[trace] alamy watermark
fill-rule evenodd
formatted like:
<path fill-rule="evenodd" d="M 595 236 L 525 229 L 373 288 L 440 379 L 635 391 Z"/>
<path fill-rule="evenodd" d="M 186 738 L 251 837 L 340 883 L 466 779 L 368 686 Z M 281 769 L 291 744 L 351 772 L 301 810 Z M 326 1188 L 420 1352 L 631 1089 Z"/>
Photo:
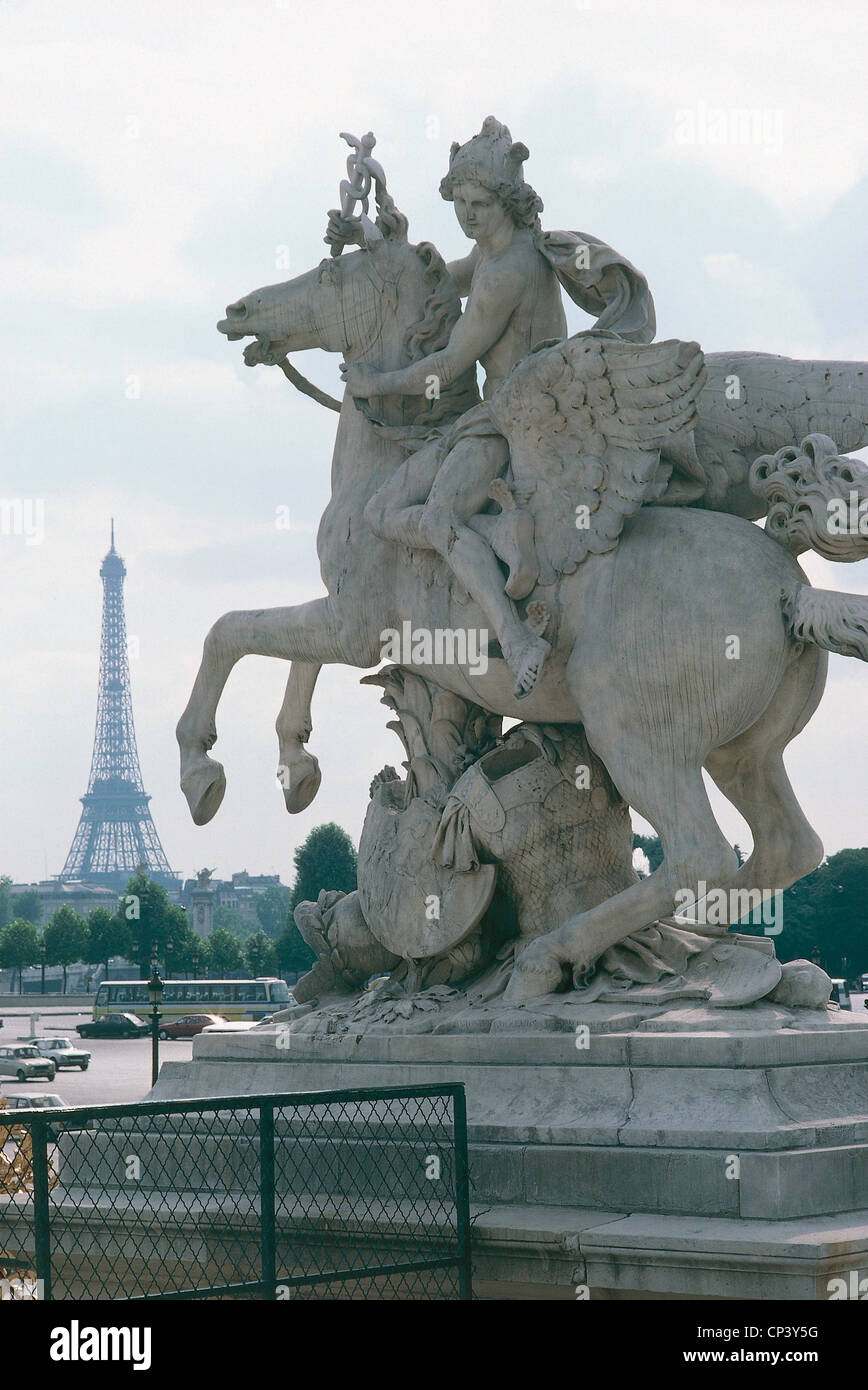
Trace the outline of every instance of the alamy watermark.
<path fill-rule="evenodd" d="M 380 634 L 381 647 L 380 660 L 407 666 L 428 666 L 451 665 L 467 667 L 473 675 L 484 675 L 488 668 L 488 630 L 474 628 L 462 629 L 414 627 L 409 620 L 403 620 L 400 632 L 394 628 L 383 629 Z"/>
<path fill-rule="evenodd" d="M 696 891 L 691 888 L 680 889 L 675 892 L 675 915 L 686 921 L 691 920 L 701 924 L 723 926 L 740 923 L 763 926 L 763 935 L 778 936 L 783 928 L 783 892 L 779 890 L 755 888 L 708 888 L 706 881 L 699 880 Z M 691 917 L 685 920 L 682 915 L 691 909 Z"/>

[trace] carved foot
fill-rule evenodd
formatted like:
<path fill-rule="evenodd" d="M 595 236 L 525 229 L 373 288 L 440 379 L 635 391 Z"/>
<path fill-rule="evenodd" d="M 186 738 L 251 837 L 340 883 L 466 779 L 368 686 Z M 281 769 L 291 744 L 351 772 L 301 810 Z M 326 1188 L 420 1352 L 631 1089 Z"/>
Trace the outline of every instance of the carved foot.
<path fill-rule="evenodd" d="M 315 798 L 321 784 L 322 776 L 317 758 L 302 748 L 294 750 L 287 762 L 282 762 L 278 770 L 278 776 L 281 782 L 286 808 L 289 813 L 296 814 L 306 809 Z"/>
<path fill-rule="evenodd" d="M 563 980 L 563 964 L 540 939 L 524 951 L 517 961 L 503 997 L 507 1003 L 522 1003 L 554 993 L 558 990 Z"/>
<path fill-rule="evenodd" d="M 536 633 L 529 624 L 520 624 L 506 640 L 504 644 L 504 655 L 516 680 L 514 694 L 516 699 L 521 699 L 530 694 L 537 682 L 545 660 L 552 650 L 549 643 Z"/>
<path fill-rule="evenodd" d="M 226 788 L 226 778 L 222 764 L 204 755 L 196 764 L 184 771 L 181 778 L 181 787 L 187 801 L 194 823 L 201 826 L 206 824 L 214 817 L 222 802 Z"/>

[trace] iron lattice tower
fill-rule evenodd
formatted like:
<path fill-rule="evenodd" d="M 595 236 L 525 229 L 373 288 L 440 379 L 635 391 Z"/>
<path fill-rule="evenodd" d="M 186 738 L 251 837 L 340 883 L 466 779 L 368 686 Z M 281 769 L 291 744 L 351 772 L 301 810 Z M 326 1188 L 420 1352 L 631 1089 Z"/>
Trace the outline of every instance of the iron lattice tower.
<path fill-rule="evenodd" d="M 152 819 L 142 779 L 134 727 L 123 594 L 126 566 L 116 551 L 112 521 L 111 546 L 100 567 L 103 591 L 99 686 L 93 754 L 87 793 L 81 798 L 83 809 L 60 879 L 97 881 L 109 886 L 124 887 L 129 877 L 142 865 L 150 876 L 171 885 L 176 883 Z"/>

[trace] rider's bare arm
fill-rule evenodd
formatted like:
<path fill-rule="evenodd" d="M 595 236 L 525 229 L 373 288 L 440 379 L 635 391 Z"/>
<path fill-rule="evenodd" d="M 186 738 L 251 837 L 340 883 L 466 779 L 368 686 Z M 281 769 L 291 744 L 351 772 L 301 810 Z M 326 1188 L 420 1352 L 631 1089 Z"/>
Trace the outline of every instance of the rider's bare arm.
<path fill-rule="evenodd" d="M 526 284 L 519 263 L 500 261 L 480 266 L 463 315 L 456 324 L 446 347 L 403 369 L 377 374 L 377 389 L 380 394 L 423 394 L 432 376 L 437 379 L 441 388 L 451 384 L 498 342 L 522 297 Z"/>
<path fill-rule="evenodd" d="M 479 262 L 480 252 L 478 247 L 474 246 L 473 250 L 466 257 L 455 260 L 447 264 L 447 271 L 455 284 L 459 294 L 462 298 L 466 298 L 470 291 L 473 274 Z"/>

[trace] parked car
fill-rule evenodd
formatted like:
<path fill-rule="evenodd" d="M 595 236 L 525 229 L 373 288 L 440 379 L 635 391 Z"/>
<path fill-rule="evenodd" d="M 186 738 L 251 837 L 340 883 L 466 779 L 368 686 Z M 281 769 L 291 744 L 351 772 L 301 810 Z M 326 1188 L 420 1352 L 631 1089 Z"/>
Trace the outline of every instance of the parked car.
<path fill-rule="evenodd" d="M 3 1116 L 16 1109 L 24 1109 L 63 1108 L 68 1104 L 60 1096 L 55 1093 L 32 1091 L 18 1091 L 5 1097 L 6 1103 L 5 1109 L 0 1111 L 0 1122 Z"/>
<path fill-rule="evenodd" d="M 232 1021 L 220 1020 L 219 1022 L 208 1025 L 202 1029 L 202 1033 L 231 1032 L 246 1032 L 256 1026 L 255 1021 Z"/>
<path fill-rule="evenodd" d="M 221 1016 L 210 1013 L 184 1015 L 160 1025 L 159 1034 L 160 1039 L 173 1039 L 193 1037 L 208 1026 L 221 1024 L 225 1021 Z"/>
<path fill-rule="evenodd" d="M 36 1047 L 42 1056 L 51 1058 L 55 1063 L 57 1069 L 78 1067 L 83 1071 L 87 1069 L 91 1058 L 90 1052 L 75 1048 L 68 1038 L 54 1038 L 32 1037 L 21 1041 L 27 1045 Z"/>
<path fill-rule="evenodd" d="M 56 1065 L 50 1058 L 42 1057 L 35 1047 L 21 1044 L 0 1047 L 0 1074 L 4 1075 L 15 1076 L 20 1082 L 42 1076 L 50 1080 L 54 1079 L 56 1072 Z"/>
<path fill-rule="evenodd" d="M 110 1015 L 77 1026 L 76 1030 L 80 1037 L 96 1038 L 105 1037 L 124 1038 L 142 1036 L 150 1033 L 149 1025 L 136 1015 L 131 1013 Z"/>
<path fill-rule="evenodd" d="M 18 1090 L 13 1094 L 2 1098 L 6 1100 L 5 1109 L 0 1109 L 0 1128 L 5 1118 L 13 1111 L 34 1109 L 68 1110 L 68 1103 L 56 1093 Z M 60 1130 L 93 1130 L 96 1123 L 92 1120 L 71 1120 L 53 1116 L 47 1131 L 49 1141 L 56 1142 Z"/>

